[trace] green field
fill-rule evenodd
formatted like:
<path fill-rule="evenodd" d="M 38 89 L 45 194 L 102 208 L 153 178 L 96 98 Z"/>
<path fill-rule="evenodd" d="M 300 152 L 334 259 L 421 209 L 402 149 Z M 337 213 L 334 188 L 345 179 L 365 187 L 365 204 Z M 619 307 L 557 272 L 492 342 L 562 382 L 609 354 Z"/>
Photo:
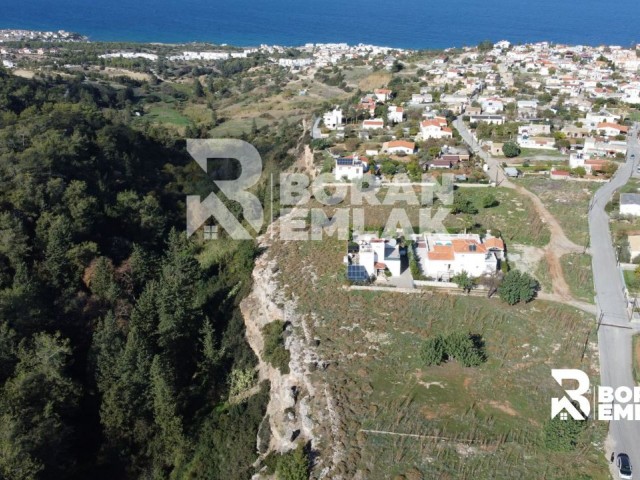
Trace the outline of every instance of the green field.
<path fill-rule="evenodd" d="M 572 181 L 554 180 L 538 177 L 526 177 L 515 181 L 537 195 L 549 211 L 557 220 L 568 238 L 575 243 L 582 246 L 586 245 L 588 240 L 588 219 L 587 215 L 589 203 L 594 193 L 602 185 L 599 183 L 577 182 Z"/>
<path fill-rule="evenodd" d="M 592 266 L 592 260 L 590 255 L 584 254 L 570 254 L 561 257 L 561 261 L 565 279 L 570 287 L 572 295 L 576 298 L 583 301 L 594 303 L 594 298 L 595 294 L 593 281 Z"/>
<path fill-rule="evenodd" d="M 342 242 L 329 238 L 319 242 L 275 242 L 269 253 L 278 258 L 286 297 L 296 299 L 298 314 L 307 319 L 308 332 L 320 341 L 319 354 L 330 361 L 327 370 L 313 373 L 316 383 L 325 383 L 332 395 L 340 421 L 337 433 L 327 426 L 321 431 L 326 441 L 318 447 L 325 450 L 337 444 L 344 453 L 339 473 L 345 478 L 387 479 L 396 477 L 432 479 L 530 479 L 609 478 L 602 446 L 607 425 L 596 425 L 585 433 L 577 450 L 562 455 L 548 451 L 542 443 L 541 429 L 548 418 L 550 398 L 560 393 L 550 374 L 550 368 L 580 368 L 597 377 L 597 353 L 591 316 L 561 305 L 537 301 L 525 306 L 508 307 L 498 299 L 421 293 L 408 294 L 343 290 Z M 426 368 L 419 358 L 422 342 L 434 334 L 461 331 L 482 335 L 489 361 L 477 368 L 464 368 L 454 362 Z M 588 339 L 586 355 L 582 361 L 583 348 Z"/>
<path fill-rule="evenodd" d="M 519 157 L 523 159 L 529 158 L 542 157 L 551 157 L 556 158 L 559 160 L 567 160 L 569 156 L 562 153 L 558 149 L 550 150 L 544 150 L 536 149 L 522 148 Z"/>
<path fill-rule="evenodd" d="M 172 104 L 162 104 L 154 104 L 148 108 L 146 115 L 143 117 L 146 122 L 153 123 L 170 124 L 179 127 L 185 127 L 191 123 L 190 119 L 178 112 Z"/>
<path fill-rule="evenodd" d="M 502 188 L 483 188 L 463 187 L 459 189 L 478 209 L 478 213 L 471 215 L 449 213 L 444 221 L 444 226 L 452 233 L 466 231 L 485 234 L 487 230 L 491 230 L 494 235 L 501 235 L 507 244 L 514 243 L 539 247 L 545 245 L 549 242 L 550 232 L 541 220 L 527 198 L 510 189 Z M 408 205 L 402 202 L 391 205 L 372 206 L 365 201 L 361 207 L 363 211 L 366 231 L 377 231 L 385 227 L 388 222 L 393 209 L 399 209 L 405 212 L 412 226 L 417 228 L 419 224 L 419 214 L 420 208 L 427 208 L 414 205 Z M 499 205 L 489 208 L 482 208 L 481 203 L 481 198 L 488 193 L 493 194 Z M 323 208 L 328 216 L 332 216 L 337 211 L 335 207 L 325 207 L 314 199 L 309 203 L 308 208 Z M 440 208 L 451 208 L 436 201 L 433 207 L 432 215 Z M 349 207 L 351 196 L 347 194 L 346 200 L 337 206 L 339 208 Z M 381 189 L 376 196 L 379 200 L 384 201 L 386 194 L 386 189 Z"/>

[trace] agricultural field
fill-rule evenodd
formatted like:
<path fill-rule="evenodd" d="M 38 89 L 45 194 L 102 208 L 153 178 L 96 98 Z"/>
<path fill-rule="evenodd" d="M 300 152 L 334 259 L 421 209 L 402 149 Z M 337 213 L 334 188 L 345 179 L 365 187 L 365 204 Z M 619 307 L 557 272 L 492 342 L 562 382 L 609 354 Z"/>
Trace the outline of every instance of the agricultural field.
<path fill-rule="evenodd" d="M 509 307 L 498 299 L 422 292 L 411 294 L 371 291 L 351 291 L 344 288 L 343 243 L 330 237 L 320 242 L 275 242 L 267 253 L 277 259 L 286 296 L 296 302 L 297 313 L 308 320 L 311 335 L 319 341 L 318 353 L 329 361 L 327 369 L 314 372 L 316 382 L 325 382 L 335 400 L 336 412 L 340 419 L 337 446 L 342 453 L 343 475 L 347 478 L 385 479 L 392 478 L 454 479 L 494 478 L 605 479 L 609 473 L 602 448 L 607 426 L 592 424 L 583 434 L 578 447 L 570 453 L 554 453 L 545 447 L 541 430 L 547 420 L 551 397 L 561 394 L 550 375 L 550 368 L 582 368 L 595 380 L 598 375 L 597 347 L 591 316 L 571 308 L 538 300 L 526 305 Z M 481 335 L 488 361 L 478 367 L 466 368 L 454 361 L 427 368 L 419 356 L 423 342 L 436 334 L 460 331 Z"/>

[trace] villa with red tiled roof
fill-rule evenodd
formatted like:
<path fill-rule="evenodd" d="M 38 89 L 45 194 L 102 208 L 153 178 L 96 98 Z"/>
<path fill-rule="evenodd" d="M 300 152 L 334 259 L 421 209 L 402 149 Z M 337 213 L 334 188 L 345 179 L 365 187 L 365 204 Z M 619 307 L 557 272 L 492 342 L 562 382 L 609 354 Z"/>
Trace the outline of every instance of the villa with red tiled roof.
<path fill-rule="evenodd" d="M 374 89 L 374 94 L 379 102 L 384 103 L 391 99 L 392 95 L 392 91 L 388 89 L 376 89 L 375 91 Z"/>
<path fill-rule="evenodd" d="M 403 153 L 409 155 L 415 153 L 416 146 L 414 142 L 403 140 L 396 140 L 392 141 L 386 142 L 383 145 L 382 150 L 388 153 L 393 154 Z"/>
<path fill-rule="evenodd" d="M 453 134 L 451 128 L 447 127 L 447 123 L 445 119 L 441 117 L 437 117 L 433 119 L 428 119 L 421 122 L 420 127 L 420 135 L 423 140 L 431 138 L 452 138 Z"/>
<path fill-rule="evenodd" d="M 599 132 L 604 132 L 605 136 L 614 136 L 627 134 L 628 130 L 628 127 L 620 125 L 615 123 L 607 122 L 602 122 L 597 124 L 596 130 Z"/>
<path fill-rule="evenodd" d="M 473 277 L 495 273 L 499 268 L 500 260 L 504 258 L 505 246 L 503 240 L 488 233 L 484 239 L 478 234 L 432 234 L 426 233 L 418 237 L 416 244 L 416 255 L 419 260 L 420 267 L 424 275 L 439 280 L 449 281 L 452 277 L 464 271 Z"/>

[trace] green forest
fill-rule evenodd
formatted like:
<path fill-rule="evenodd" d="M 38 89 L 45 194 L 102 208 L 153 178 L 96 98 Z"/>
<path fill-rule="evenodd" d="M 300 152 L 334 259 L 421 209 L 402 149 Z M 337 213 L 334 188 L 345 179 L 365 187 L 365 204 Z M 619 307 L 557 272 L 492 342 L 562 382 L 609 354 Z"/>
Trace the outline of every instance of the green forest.
<path fill-rule="evenodd" d="M 0 326 L 0 479 L 85 479 L 144 478 L 237 479 L 250 478 L 256 458 L 256 434 L 266 408 L 268 385 L 262 385 L 261 392 L 238 404 L 228 403 L 231 371 L 252 369 L 257 361 L 244 338 L 244 324 L 237 305 L 249 291 L 256 248 L 253 241 L 227 242 L 227 253 L 215 257 L 203 255 L 208 244 L 185 234 L 185 196 L 212 189 L 210 180 L 187 155 L 184 139 L 155 125 L 132 126 L 119 111 L 132 102 L 131 92 L 93 84 L 78 78 L 21 79 L 0 71 Z M 300 131 L 285 124 L 276 129 L 252 131 L 251 138 L 269 164 L 283 166 L 292 160 L 287 152 L 297 143 Z"/>

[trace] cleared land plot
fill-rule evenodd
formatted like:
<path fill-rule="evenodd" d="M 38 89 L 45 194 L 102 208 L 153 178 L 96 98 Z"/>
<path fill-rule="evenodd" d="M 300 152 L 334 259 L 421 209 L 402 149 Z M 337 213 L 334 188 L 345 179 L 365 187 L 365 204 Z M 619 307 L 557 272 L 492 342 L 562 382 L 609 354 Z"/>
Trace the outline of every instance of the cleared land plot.
<path fill-rule="evenodd" d="M 587 215 L 589 203 L 594 193 L 602 184 L 595 183 L 554 180 L 543 178 L 526 178 L 517 180 L 518 183 L 537 195 L 549 211 L 557 220 L 568 238 L 578 245 L 586 245 L 588 238 L 588 219 Z"/>
<path fill-rule="evenodd" d="M 598 448 L 604 440 L 606 425 L 597 425 L 587 431 L 577 451 L 566 454 L 551 453 L 543 445 L 541 429 L 548 418 L 550 398 L 561 393 L 550 375 L 550 368 L 582 368 L 595 378 L 597 374 L 597 347 L 593 331 L 593 318 L 574 309 L 540 301 L 511 308 L 496 299 L 424 293 L 402 294 L 345 290 L 342 260 L 345 243 L 330 238 L 320 242 L 278 242 L 269 250 L 279 261 L 285 292 L 297 301 L 297 310 L 306 320 L 313 337 L 319 339 L 319 353 L 331 363 L 327 370 L 314 372 L 318 379 L 328 383 L 340 420 L 335 444 L 343 453 L 342 474 L 351 479 L 359 470 L 363 479 L 387 479 L 399 475 L 416 475 L 408 478 L 440 479 L 519 478 L 607 478 L 607 467 L 603 452 Z M 435 367 L 425 367 L 420 359 L 421 342 L 435 334 L 462 331 L 480 334 L 485 341 L 488 361 L 480 367 L 464 368 L 454 362 Z M 585 342 L 587 354 L 581 362 Z M 369 429 L 389 433 L 369 433 Z"/>
<path fill-rule="evenodd" d="M 489 228 L 495 236 L 501 234 L 507 244 L 512 243 L 535 246 L 544 246 L 549 242 L 550 232 L 537 214 L 527 198 L 510 189 L 498 188 L 463 188 L 457 189 L 470 200 L 478 209 L 478 213 L 472 215 L 462 214 L 448 214 L 444 221 L 444 226 L 452 233 L 465 231 L 483 233 Z M 415 205 L 409 205 L 405 202 L 398 202 L 391 205 L 370 206 L 365 200 L 364 205 L 355 207 L 363 209 L 365 226 L 367 231 L 377 231 L 387 226 L 393 210 L 397 209 L 405 212 L 412 226 L 419 227 L 420 208 L 428 208 Z M 336 207 L 324 207 L 314 199 L 306 206 L 312 208 L 323 208 L 329 218 L 335 214 Z M 498 205 L 488 208 L 483 208 L 481 202 L 483 197 L 489 193 L 494 195 Z M 377 194 L 377 198 L 382 202 L 386 198 L 387 190 L 382 188 Z M 336 208 L 350 207 L 351 196 L 347 193 L 347 199 Z M 436 201 L 432 209 L 433 216 L 439 208 L 451 208 L 443 205 Z M 331 187 L 331 192 L 336 187 Z"/>

